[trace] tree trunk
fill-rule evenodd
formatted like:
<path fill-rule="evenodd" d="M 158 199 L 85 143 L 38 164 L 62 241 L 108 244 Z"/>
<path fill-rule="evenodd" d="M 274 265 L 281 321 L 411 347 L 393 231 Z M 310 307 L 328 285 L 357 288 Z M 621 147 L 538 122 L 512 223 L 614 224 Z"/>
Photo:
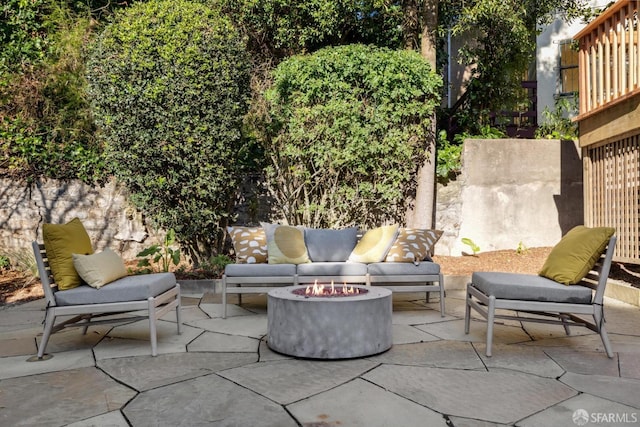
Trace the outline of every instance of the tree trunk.
<path fill-rule="evenodd" d="M 421 34 L 422 32 L 419 0 L 403 0 L 402 3 L 403 14 L 402 23 L 402 30 L 404 45 L 405 49 L 419 51 L 420 47 Z"/>
<path fill-rule="evenodd" d="M 406 221 L 408 227 L 421 228 L 433 228 L 435 197 L 436 147 L 436 116 L 434 111 L 431 120 L 431 131 L 428 137 L 428 145 L 425 152 L 425 161 L 419 168 L 417 175 L 417 185 L 415 199 L 408 211 Z M 433 70 L 436 70 L 436 37 L 438 14 L 438 0 L 424 0 L 421 13 L 422 22 L 421 43 L 421 54 L 431 65 Z M 405 16 L 411 16 L 409 10 L 405 9 Z"/>

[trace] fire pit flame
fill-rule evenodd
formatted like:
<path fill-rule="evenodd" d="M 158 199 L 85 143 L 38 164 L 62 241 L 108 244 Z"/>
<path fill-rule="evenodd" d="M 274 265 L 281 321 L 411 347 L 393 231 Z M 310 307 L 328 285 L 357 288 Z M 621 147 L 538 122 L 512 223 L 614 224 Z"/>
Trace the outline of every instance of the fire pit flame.
<path fill-rule="evenodd" d="M 307 296 L 326 297 L 339 296 L 345 296 L 358 295 L 367 293 L 367 290 L 352 285 L 348 287 L 345 282 L 342 287 L 336 287 L 333 280 L 330 285 L 318 284 L 317 279 L 313 285 L 307 286 L 304 290 L 304 295 Z M 300 293 L 296 292 L 294 293 L 298 294 Z"/>

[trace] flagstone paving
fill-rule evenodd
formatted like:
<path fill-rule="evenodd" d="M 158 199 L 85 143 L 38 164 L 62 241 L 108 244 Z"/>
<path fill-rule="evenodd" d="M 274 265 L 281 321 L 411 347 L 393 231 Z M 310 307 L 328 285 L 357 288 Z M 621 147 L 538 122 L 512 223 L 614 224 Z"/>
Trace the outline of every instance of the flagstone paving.
<path fill-rule="evenodd" d="M 26 362 L 36 351 L 44 312 L 42 300 L 14 306 L 0 307 L 0 426 L 272 426 L 276 427 L 419 426 L 479 427 L 514 426 L 640 425 L 640 309 L 608 298 L 604 309 L 615 358 L 607 358 L 598 335 L 585 329 L 575 329 L 568 338 L 561 327 L 503 322 L 495 327 L 493 357 L 485 357 L 485 324 L 475 318 L 469 335 L 464 334 L 464 295 L 462 291 L 448 290 L 446 316 L 440 316 L 437 298 L 425 303 L 423 294 L 394 295 L 394 345 L 387 352 L 359 359 L 329 361 L 297 359 L 271 351 L 267 343 L 266 297 L 262 295 L 243 296 L 243 305 L 229 305 L 227 319 L 223 319 L 219 295 L 186 291 L 183 297 L 183 334 L 176 334 L 175 316 L 167 314 L 158 326 L 158 357 L 150 357 L 147 321 L 133 321 L 113 327 L 93 327 L 84 337 L 78 328 L 53 334 L 47 350 L 54 358 L 38 362 Z"/>

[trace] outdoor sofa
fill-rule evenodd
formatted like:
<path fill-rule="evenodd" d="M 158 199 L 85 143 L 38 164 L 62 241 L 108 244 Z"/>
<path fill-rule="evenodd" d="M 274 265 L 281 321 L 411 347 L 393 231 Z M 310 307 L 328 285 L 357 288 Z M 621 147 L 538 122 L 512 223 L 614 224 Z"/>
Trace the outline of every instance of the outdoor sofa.
<path fill-rule="evenodd" d="M 276 287 L 318 283 L 327 284 L 363 284 L 369 286 L 383 286 L 394 292 L 426 292 L 427 301 L 430 292 L 438 292 L 440 297 L 440 309 L 443 317 L 445 312 L 443 278 L 439 265 L 431 259 L 432 248 L 442 233 L 436 230 L 400 228 L 396 225 L 378 227 L 368 231 L 362 235 L 356 227 L 341 229 L 315 229 L 263 223 L 261 227 L 228 227 L 236 255 L 236 263 L 227 265 L 222 280 L 223 317 L 227 316 L 227 296 L 233 294 L 264 293 Z"/>

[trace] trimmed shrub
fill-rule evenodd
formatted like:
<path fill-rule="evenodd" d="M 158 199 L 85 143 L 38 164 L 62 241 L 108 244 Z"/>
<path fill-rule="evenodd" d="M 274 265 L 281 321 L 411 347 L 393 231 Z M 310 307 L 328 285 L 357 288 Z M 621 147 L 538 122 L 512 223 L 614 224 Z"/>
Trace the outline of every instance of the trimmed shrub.
<path fill-rule="evenodd" d="M 311 55 L 293 57 L 281 63 L 274 72 L 274 85 L 265 93 L 268 113 L 257 132 L 267 157 L 266 177 L 276 212 L 290 223 L 319 227 L 335 227 L 353 224 L 372 226 L 386 221 L 403 222 L 407 206 L 405 201 L 415 189 L 415 176 L 424 159 L 434 108 L 439 103 L 441 80 L 418 53 L 406 50 L 399 51 L 356 44 L 322 49 Z"/>
<path fill-rule="evenodd" d="M 87 65 L 89 90 L 94 116 L 105 145 L 106 160 L 113 172 L 130 189 L 132 202 L 144 212 L 154 227 L 175 230 L 176 238 L 196 263 L 208 258 L 222 248 L 223 228 L 227 222 L 238 180 L 237 156 L 242 147 L 241 127 L 249 95 L 249 60 L 243 41 L 234 27 L 217 9 L 199 3 L 182 0 L 163 0 L 137 3 L 117 15 L 92 46 Z"/>

